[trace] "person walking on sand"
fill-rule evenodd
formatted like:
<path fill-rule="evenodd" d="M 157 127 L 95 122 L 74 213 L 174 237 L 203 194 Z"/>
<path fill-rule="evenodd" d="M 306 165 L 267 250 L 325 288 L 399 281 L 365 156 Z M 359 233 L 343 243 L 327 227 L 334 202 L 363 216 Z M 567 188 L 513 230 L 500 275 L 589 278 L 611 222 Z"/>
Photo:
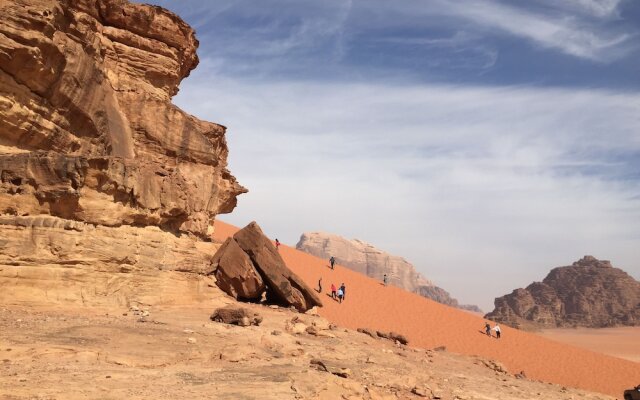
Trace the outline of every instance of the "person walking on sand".
<path fill-rule="evenodd" d="M 278 251 L 279 251 L 280 243 L 278 239 L 276 237 L 275 242 L 275 246 Z"/>
<path fill-rule="evenodd" d="M 383 282 L 384 286 L 387 286 L 387 276 L 385 273 L 383 277 Z"/>
<path fill-rule="evenodd" d="M 318 283 L 318 292 L 321 293 L 322 293 L 322 277 L 320 277 Z"/>
<path fill-rule="evenodd" d="M 491 333 L 491 327 L 489 323 L 487 321 L 485 324 L 485 328 L 486 336 L 487 334 L 490 338 L 492 336 Z"/>
<path fill-rule="evenodd" d="M 500 339 L 501 335 L 501 329 L 498 324 L 496 324 L 493 329 L 496 333 L 496 338 L 499 339 Z"/>
<path fill-rule="evenodd" d="M 334 284 L 332 282 L 331 287 L 331 296 L 334 300 L 336 297 L 336 288 Z"/>
<path fill-rule="evenodd" d="M 345 300 L 346 300 L 346 288 L 344 283 L 342 283 L 339 289 L 342 291 L 342 299 Z"/>
<path fill-rule="evenodd" d="M 331 269 L 333 270 L 335 266 L 335 259 L 332 255 L 329 260 L 330 262 Z"/>
<path fill-rule="evenodd" d="M 339 288 L 337 294 L 339 301 L 339 303 L 343 303 L 342 302 L 344 295 L 344 294 L 341 288 Z"/>

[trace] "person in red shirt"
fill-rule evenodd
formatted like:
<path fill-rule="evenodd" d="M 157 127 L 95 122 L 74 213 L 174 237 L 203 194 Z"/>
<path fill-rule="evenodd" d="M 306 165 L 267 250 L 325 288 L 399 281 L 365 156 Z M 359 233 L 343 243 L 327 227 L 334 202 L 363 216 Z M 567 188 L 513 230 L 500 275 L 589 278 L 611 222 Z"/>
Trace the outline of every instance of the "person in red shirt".
<path fill-rule="evenodd" d="M 336 288 L 335 284 L 332 283 L 331 286 L 331 296 L 334 300 L 336 297 Z"/>
<path fill-rule="evenodd" d="M 278 239 L 276 237 L 275 242 L 275 246 L 278 251 L 279 249 L 280 243 Z"/>

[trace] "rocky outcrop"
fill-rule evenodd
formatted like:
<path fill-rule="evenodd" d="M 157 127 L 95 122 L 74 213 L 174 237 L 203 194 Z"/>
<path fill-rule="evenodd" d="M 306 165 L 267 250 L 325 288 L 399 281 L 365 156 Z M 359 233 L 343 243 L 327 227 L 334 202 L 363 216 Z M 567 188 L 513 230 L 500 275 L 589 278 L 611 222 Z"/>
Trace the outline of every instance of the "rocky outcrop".
<path fill-rule="evenodd" d="M 131 4 L 123 0 L 19 0 L 0 3 L 0 102 L 0 214 L 22 216 L 47 215 L 104 226 L 157 226 L 171 232 L 191 233 L 204 238 L 215 215 L 232 211 L 236 203 L 236 196 L 245 191 L 226 170 L 228 152 L 223 126 L 194 118 L 171 104 L 170 98 L 178 92 L 178 84 L 199 63 L 196 54 L 197 43 L 193 30 L 175 15 L 159 7 Z"/>
<path fill-rule="evenodd" d="M 316 306 L 321 306 L 322 302 L 313 290 L 307 286 L 305 282 L 288 268 L 272 241 L 266 237 L 256 222 L 252 222 L 237 232 L 225 242 L 215 255 L 209 273 L 223 277 L 222 281 L 217 282 L 219 287 L 229 294 L 237 298 L 243 297 L 251 299 L 259 299 L 265 291 L 265 287 L 261 285 L 263 280 L 266 285 L 266 294 L 268 300 L 288 306 L 293 306 L 299 311 L 304 312 Z M 246 286 L 252 289 L 250 296 L 238 296 L 238 291 Z"/>
<path fill-rule="evenodd" d="M 192 29 L 175 15 L 159 7 L 129 3 L 123 0 L 17 0 L 0 2 L 0 144 L 0 284 L 11 289 L 0 293 L 0 301 L 11 292 L 16 298 L 46 296 L 50 302 L 65 299 L 91 304 L 99 295 L 104 300 L 128 303 L 134 295 L 144 296 L 138 282 L 155 280 L 159 287 L 166 287 L 157 271 L 201 272 L 208 266 L 217 247 L 208 240 L 214 216 L 232 211 L 236 204 L 236 197 L 245 191 L 227 169 L 226 127 L 194 118 L 170 103 L 180 83 L 199 62 L 195 52 L 198 44 Z M 112 277 L 104 272 L 124 274 Z"/>
<path fill-rule="evenodd" d="M 233 238 L 228 238 L 218 250 L 214 256 L 211 267 L 215 276 L 217 285 L 226 293 L 239 300 L 248 300 L 253 301 L 260 300 L 262 295 L 266 289 L 264 282 L 257 270 L 254 267 L 252 261 Z"/>
<path fill-rule="evenodd" d="M 415 267 L 403 258 L 386 253 L 365 242 L 356 239 L 349 240 L 337 235 L 318 232 L 302 233 L 296 248 L 320 258 L 328 259 L 333 256 L 337 263 L 357 272 L 379 280 L 386 274 L 389 284 L 414 292 L 443 304 L 461 308 L 476 312 L 482 312 L 476 305 L 460 305 L 456 299 L 451 297 L 448 292 L 434 284 L 416 271 Z"/>
<path fill-rule="evenodd" d="M 640 283 L 620 269 L 612 267 L 610 262 L 597 259 L 591 256 L 586 256 L 569 266 L 559 267 L 553 269 L 542 282 L 535 282 L 524 289 L 516 289 L 510 294 L 495 299 L 495 309 L 485 317 L 515 327 L 528 327 L 532 325 L 538 327 L 606 327 L 619 325 L 640 326 Z"/>

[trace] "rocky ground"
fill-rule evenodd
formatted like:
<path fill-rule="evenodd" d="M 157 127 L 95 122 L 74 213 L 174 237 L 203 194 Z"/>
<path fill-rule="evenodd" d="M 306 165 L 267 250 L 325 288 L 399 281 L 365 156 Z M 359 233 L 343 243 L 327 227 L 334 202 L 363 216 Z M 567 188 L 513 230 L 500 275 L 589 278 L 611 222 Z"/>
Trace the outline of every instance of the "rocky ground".
<path fill-rule="evenodd" d="M 500 364 L 486 359 L 457 355 L 441 350 L 413 348 L 331 325 L 321 317 L 297 313 L 287 309 L 255 305 L 246 306 L 263 316 L 260 326 L 243 327 L 210 321 L 209 317 L 214 308 L 234 302 L 222 294 L 216 299 L 196 307 L 147 307 L 142 304 L 119 308 L 57 307 L 53 308 L 5 305 L 0 310 L 0 399 L 149 399 L 189 398 L 246 399 L 438 399 L 611 399 L 607 396 L 534 381 L 505 372 Z"/>

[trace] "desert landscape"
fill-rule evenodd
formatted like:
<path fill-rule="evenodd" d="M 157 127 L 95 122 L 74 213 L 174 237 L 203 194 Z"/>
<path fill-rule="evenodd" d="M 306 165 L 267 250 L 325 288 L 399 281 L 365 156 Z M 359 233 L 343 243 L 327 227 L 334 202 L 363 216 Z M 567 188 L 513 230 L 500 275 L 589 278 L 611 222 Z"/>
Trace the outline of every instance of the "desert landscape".
<path fill-rule="evenodd" d="M 195 31 L 180 16 L 159 6 L 137 4 L 122 0 L 0 0 L 0 201 L 0 399 L 58 399 L 408 399 L 477 400 L 502 399 L 615 399 L 640 382 L 638 310 L 639 282 L 607 262 L 587 255 L 570 266 L 554 268 L 549 278 L 497 299 L 492 319 L 459 308 L 478 309 L 462 305 L 400 257 L 381 256 L 382 264 L 393 258 L 394 281 L 388 285 L 380 280 L 380 269 L 369 276 L 339 263 L 332 269 L 328 259 L 308 254 L 263 233 L 258 221 L 235 227 L 218 217 L 235 211 L 238 197 L 248 191 L 229 171 L 226 126 L 194 117 L 172 103 L 180 84 L 199 64 Z M 344 299 L 331 297 L 330 285 L 344 285 Z M 500 323 L 502 336 L 487 335 L 483 327 Z M 521 324 L 538 324 L 530 332 L 509 326 Z M 580 325 L 608 328 L 549 328 Z M 380 252 L 370 245 L 363 252 Z"/>

